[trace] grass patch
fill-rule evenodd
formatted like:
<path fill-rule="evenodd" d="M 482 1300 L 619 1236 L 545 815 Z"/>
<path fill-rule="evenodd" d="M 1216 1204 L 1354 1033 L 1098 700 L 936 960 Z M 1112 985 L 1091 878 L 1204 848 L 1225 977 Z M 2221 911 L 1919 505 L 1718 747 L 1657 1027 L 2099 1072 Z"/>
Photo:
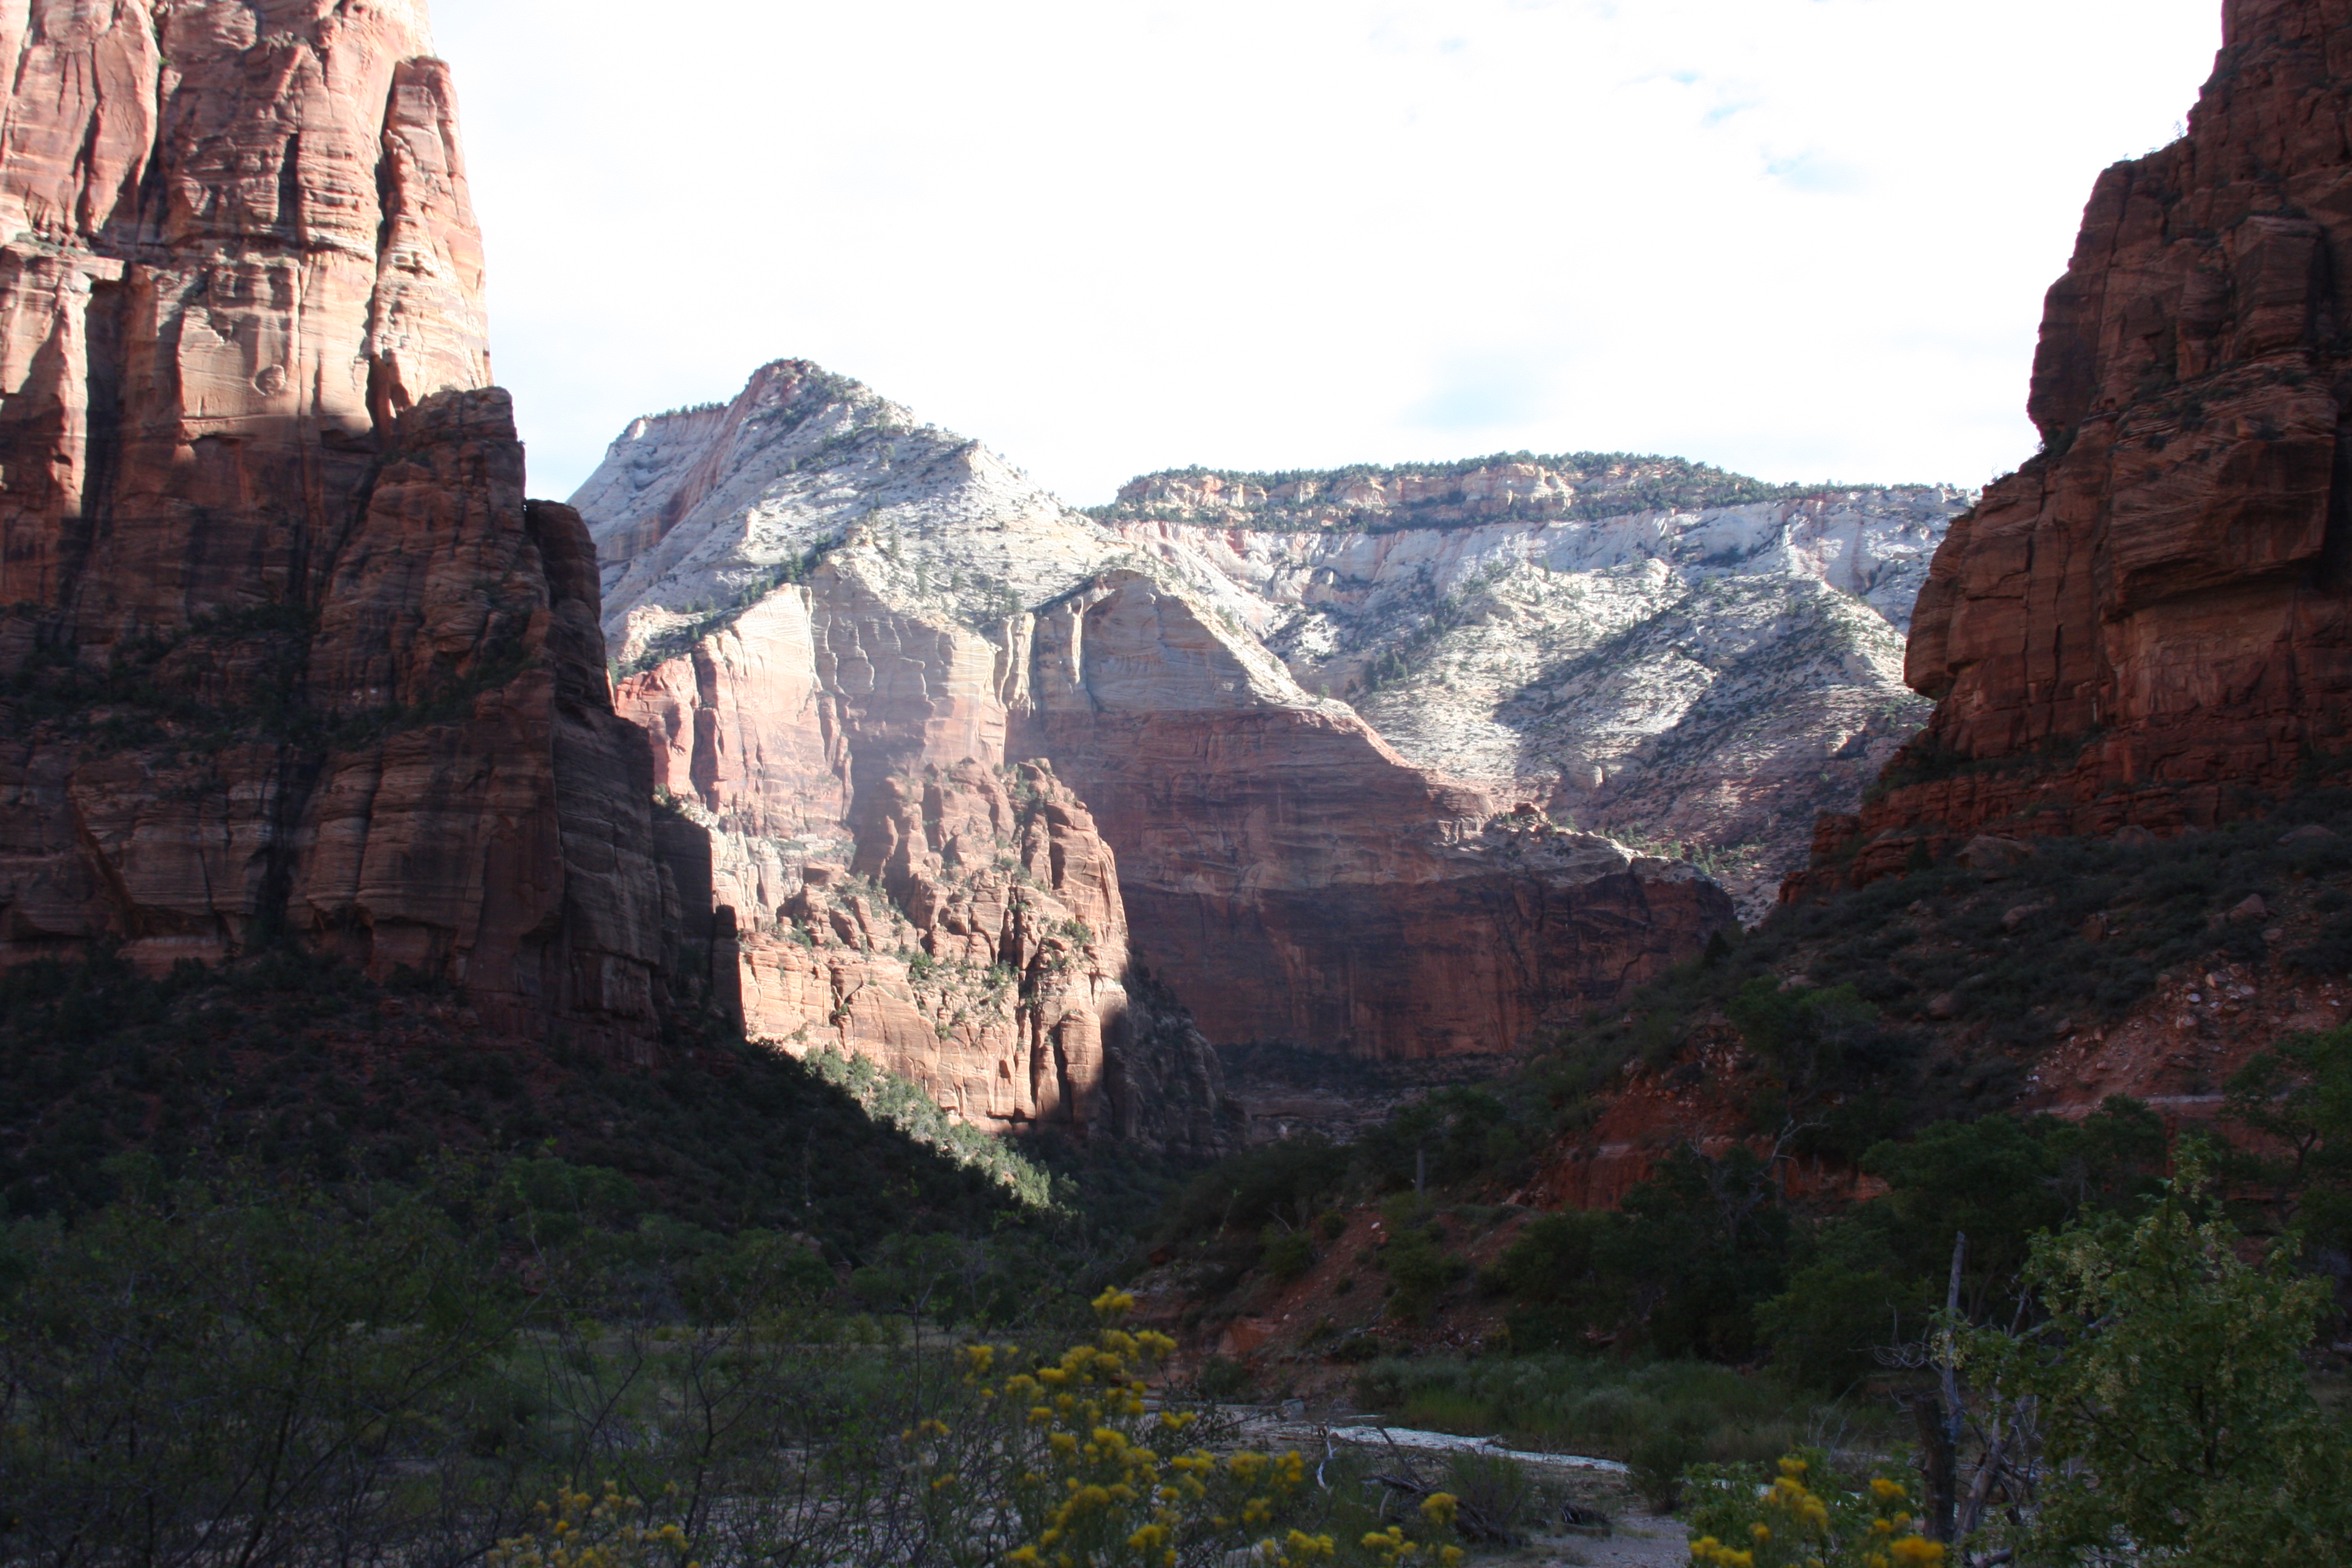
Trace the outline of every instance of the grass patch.
<path fill-rule="evenodd" d="M 1843 1444 L 1890 1445 L 1898 1436 L 1891 1414 L 1864 1404 L 1832 1401 L 1768 1377 L 1696 1359 L 1642 1363 L 1565 1354 L 1471 1358 L 1445 1356 L 1384 1358 L 1367 1363 L 1354 1380 L 1357 1397 L 1401 1425 L 1471 1436 L 1502 1436 L 1515 1447 L 1626 1460 L 1665 1438 L 1690 1451 L 1688 1461 L 1760 1461 L 1828 1436 Z"/>

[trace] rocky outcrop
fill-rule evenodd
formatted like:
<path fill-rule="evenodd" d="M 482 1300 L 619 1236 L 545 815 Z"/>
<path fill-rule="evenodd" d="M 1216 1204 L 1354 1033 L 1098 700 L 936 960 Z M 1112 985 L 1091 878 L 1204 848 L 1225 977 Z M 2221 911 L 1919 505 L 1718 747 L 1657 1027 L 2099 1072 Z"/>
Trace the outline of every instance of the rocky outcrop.
<path fill-rule="evenodd" d="M 228 956 L 283 933 L 348 954 L 380 977 L 401 968 L 461 983 L 489 1025 L 639 1054 L 654 1037 L 662 923 L 643 747 L 610 711 L 592 545 L 574 512 L 524 500 L 522 455 L 504 394 L 488 386 L 480 264 L 446 68 L 431 57 L 422 6 L 43 0 L 0 22 L 7 77 L 0 221 L 0 660 L 11 676 L 0 710 L 0 963 L 116 942 L 145 966 Z"/>
<path fill-rule="evenodd" d="M 722 416 L 698 410 L 636 422 L 576 498 L 601 544 L 622 709 L 646 723 L 661 786 L 709 817 L 718 848 L 717 899 L 739 911 L 746 1018 L 756 1032 L 791 1037 L 806 1027 L 813 1002 L 762 988 L 755 955 L 788 931 L 809 864 L 866 865 L 908 780 L 1045 762 L 1100 826 L 1132 942 L 1105 952 L 1105 981 L 1148 963 L 1220 1043 L 1276 1037 L 1321 1049 L 1402 1057 L 1512 1049 L 1542 1023 L 1601 1000 L 1699 942 L 1728 915 L 1723 894 L 1704 876 L 1592 839 L 1488 828 L 1495 803 L 1405 763 L 1345 703 L 1307 694 L 1277 659 L 1148 550 L 1055 500 L 1000 459 L 810 365 L 766 366 Z M 926 1065 L 927 1037 L 874 1018 L 845 1040 L 933 1076 L 974 1115 L 1028 1117 L 1038 1110 L 986 1084 L 1047 1080 L 993 1043 L 971 1050 L 981 1080 Z M 933 894 L 888 887 L 887 903 L 927 960 L 964 949 Z M 1191 1071 L 1188 1056 L 1137 1047 L 1103 1072 Z M 1045 1016 L 1062 1004 L 1024 991 L 1012 1009 Z M 977 928 L 1003 945 L 1003 921 L 979 915 Z"/>
<path fill-rule="evenodd" d="M 1989 830 L 2009 837 L 2204 825 L 2257 808 L 2318 754 L 2344 752 L 2352 688 L 2352 446 L 2346 439 L 2352 221 L 2341 200 L 2352 172 L 2343 125 L 2352 106 L 2352 5 L 2229 0 L 2222 50 L 2181 140 L 2099 176 L 2069 268 L 2049 292 L 2028 405 L 2044 448 L 1952 526 L 1921 595 L 1908 650 L 1907 679 L 1938 702 L 1929 726 L 1885 772 L 1881 795 L 1851 818 L 1826 821 L 1813 880 L 1865 880 Z"/>
<path fill-rule="evenodd" d="M 1199 1152 L 1216 1152 L 1227 1139 L 1215 1056 L 1179 1007 L 1128 991 L 1128 931 L 1114 859 L 1082 804 L 1041 762 L 1002 770 L 971 760 L 881 782 L 866 799 L 848 866 L 810 859 L 787 868 L 780 902 L 737 933 L 733 946 L 735 1002 L 755 1032 L 797 1052 L 824 1046 L 865 1055 L 926 1089 L 942 1107 L 979 1125 L 1011 1131 L 1050 1125 Z"/>
<path fill-rule="evenodd" d="M 1510 800 L 1542 802 L 1554 816 L 1671 853 L 1699 854 L 1752 918 L 1769 908 L 1782 877 L 1803 862 L 1818 812 L 1847 808 L 1928 710 L 1902 682 L 1902 637 L 1930 554 L 1967 498 L 1947 489 L 1837 490 L 1681 510 L 1655 506 L 1665 459 L 1622 459 L 1615 480 L 1594 461 L 1565 473 L 1538 463 L 1488 462 L 1458 476 L 1369 468 L 1297 476 L 1148 476 L 1095 515 L 1281 656 L 1301 685 L 1347 699 L 1406 760 Z M 1706 470 L 1692 499 L 1763 486 Z M 1327 516 L 1312 497 L 1354 495 L 1360 502 Z M 1570 475 L 1603 481 L 1579 491 Z"/>

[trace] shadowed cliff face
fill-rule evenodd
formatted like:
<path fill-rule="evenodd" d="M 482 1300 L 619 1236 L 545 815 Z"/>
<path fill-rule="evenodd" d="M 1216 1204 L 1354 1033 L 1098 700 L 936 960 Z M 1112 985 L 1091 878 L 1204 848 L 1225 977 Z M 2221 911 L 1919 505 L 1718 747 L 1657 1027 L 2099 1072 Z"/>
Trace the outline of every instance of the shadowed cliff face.
<path fill-rule="evenodd" d="M 2291 781 L 2314 753 L 2343 752 L 2352 690 L 2352 487 L 2345 411 L 2352 386 L 2352 6 L 2336 0 L 2230 0 L 2223 47 L 2182 140 L 2098 178 L 2069 269 L 2049 292 L 2028 405 L 2045 448 L 1953 524 L 1917 601 L 1906 679 L 1939 702 L 1927 731 L 1895 757 L 1859 817 L 1824 818 L 1814 875 L 1863 879 L 1899 869 L 1922 838 L 1936 849 L 1974 832 L 2103 834 L 2126 823 L 2164 829 L 2240 815 Z"/>
<path fill-rule="evenodd" d="M 824 1009 L 770 981 L 758 956 L 801 921 L 811 867 L 887 863 L 878 803 L 924 795 L 951 774 L 969 791 L 1006 764 L 1045 765 L 1072 819 L 1057 830 L 1067 862 L 1116 869 L 1087 959 L 1108 984 L 1145 963 L 1184 1000 L 1217 1043 L 1277 1038 L 1326 1050 L 1402 1058 L 1510 1051 L 1540 1024 L 1607 999 L 1729 920 L 1728 899 L 1705 877 L 1587 837 L 1489 827 L 1495 803 L 1405 763 L 1345 703 L 1307 694 L 1276 657 L 1129 541 L 1062 505 L 994 456 L 814 366 L 786 361 L 761 369 L 733 405 L 636 421 L 576 498 L 601 545 L 621 710 L 646 725 L 659 785 L 709 817 L 717 900 L 737 911 L 747 1025 L 757 1034 L 862 1048 L 934 1081 L 971 1115 L 1044 1114 L 992 1083 L 1056 1083 L 1063 1114 L 1080 1115 L 1094 1090 L 1086 1073 L 1042 1074 L 1034 1043 L 1010 1053 L 980 1040 L 937 1059 L 929 1037 L 859 1015 L 839 973 L 824 980 Z M 1130 1048 L 1105 1024 L 1105 1081 L 1129 1070 L 1194 1083 L 1192 1050 L 1154 1023 Z M 885 881 L 902 941 L 930 959 L 971 951 L 940 903 Z M 975 910 L 964 924 L 990 933 L 1017 973 L 1029 974 L 1030 951 L 999 915 Z M 1031 879 L 1070 908 L 1083 901 L 1058 869 Z M 1045 1016 L 1024 982 L 1014 1016 Z"/>
<path fill-rule="evenodd" d="M 653 1037 L 661 918 L 642 747 L 610 712 L 593 547 L 569 508 L 524 502 L 522 455 L 505 394 L 488 386 L 480 242 L 469 206 L 447 69 L 431 56 L 422 5 L 37 1 L 0 13 L 7 153 L 0 170 L 0 962 L 117 942 L 142 966 L 227 956 L 285 932 L 348 955 L 381 976 L 401 966 L 460 982 L 494 1026 L 539 1030 L 559 1018 L 580 1042 L 634 1052 Z"/>

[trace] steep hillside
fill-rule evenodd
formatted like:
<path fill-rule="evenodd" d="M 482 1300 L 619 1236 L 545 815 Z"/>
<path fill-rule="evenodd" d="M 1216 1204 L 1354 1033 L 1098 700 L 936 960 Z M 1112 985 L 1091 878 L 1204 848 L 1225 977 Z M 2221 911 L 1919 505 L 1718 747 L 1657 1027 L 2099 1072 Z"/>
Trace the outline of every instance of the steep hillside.
<path fill-rule="evenodd" d="M 979 1046 L 980 1081 L 1045 1083 L 1053 1062 L 1141 1060 L 1122 988 L 1148 963 L 1220 1045 L 1262 1038 L 1387 1058 L 1509 1051 L 1539 1026 L 1610 998 L 1702 941 L 1728 913 L 1722 893 L 1699 874 L 1592 837 L 1496 825 L 1496 802 L 1404 761 L 1352 709 L 1303 689 L 1278 658 L 1150 552 L 1057 501 L 993 455 L 805 363 L 762 368 L 731 405 L 635 421 L 576 498 L 600 545 L 621 707 L 649 729 L 658 784 L 712 826 L 717 902 L 733 910 L 746 955 L 788 938 L 811 864 L 879 867 L 890 861 L 889 805 L 1017 763 L 1048 763 L 1076 834 L 1100 832 L 1076 859 L 1116 869 L 1116 902 L 1087 917 L 1099 987 L 1084 1005 L 1012 1004 L 1035 1021 L 1017 1041 Z M 744 959 L 746 1020 L 756 1034 L 866 1047 L 916 1073 L 971 1115 L 997 1115 L 971 1078 L 940 1077 L 921 1037 L 861 1023 L 837 972 L 789 1005 Z M 928 961 L 975 951 L 939 900 L 892 886 L 905 940 Z M 925 853 L 969 877 L 971 865 L 946 827 L 924 829 Z M 1076 1072 L 1056 1114 L 1077 1115 L 1094 1090 Z M 1122 919 L 1127 950 L 1104 942 Z"/>
<path fill-rule="evenodd" d="M 225 959 L 290 937 L 386 977 L 400 970 L 464 984 L 492 1028 L 565 1037 L 641 1057 L 660 1033 L 667 940 L 641 744 L 610 710 L 591 542 L 568 508 L 525 501 L 522 456 L 505 394 L 488 385 L 481 262 L 446 66 L 432 57 L 423 5 L 203 6 L 18 5 L 0 26 L 6 139 L 0 182 L 0 964 L 117 944 L 144 971 Z"/>
<path fill-rule="evenodd" d="M 1485 1085 L 1443 1091 L 1346 1131 L 1346 1146 L 1305 1140 L 1254 1152 L 1213 1171 L 1164 1215 L 1160 1267 L 1139 1285 L 1201 1350 L 1248 1360 L 1268 1380 L 1329 1388 L 1373 1354 L 1475 1346 L 1519 1352 L 1596 1342 L 1753 1363 L 1769 1347 L 1783 1376 L 1884 1377 L 1866 1347 L 1885 1342 L 1893 1312 L 1915 1323 L 1941 1305 L 1955 1227 L 1969 1234 L 1969 1266 L 2007 1312 L 2022 1232 L 2059 1222 L 2124 1164 L 2162 1170 L 2167 1135 L 2199 1131 L 2244 1142 L 2266 1112 L 2308 1117 L 2317 1100 L 2310 1061 L 2240 1077 L 2265 1050 L 2352 1023 L 2352 795 L 2339 773 L 2280 800 L 2273 816 L 2202 833 L 1981 841 L 1966 856 L 1784 908 Z M 2282 1162 L 2282 1191 L 2342 1167 Z M 1754 1311 L 1782 1290 L 1799 1291 L 1777 1318 Z M 1501 1260 L 1511 1243 L 1533 1236 L 1517 1269 Z"/>
<path fill-rule="evenodd" d="M 1450 467 L 1279 475 L 1160 474 L 1131 481 L 1097 518 L 1172 569 L 1281 656 L 1303 686 L 1348 700 L 1409 760 L 1580 825 L 1701 856 L 1738 894 L 1746 919 L 1769 907 L 1781 878 L 1802 864 L 1818 812 L 1846 808 L 1928 710 L 1901 681 L 1902 638 L 1930 555 L 1967 498 L 1945 488 L 1798 491 L 1667 459 L 1588 455 L 1561 458 L 1496 458 Z"/>

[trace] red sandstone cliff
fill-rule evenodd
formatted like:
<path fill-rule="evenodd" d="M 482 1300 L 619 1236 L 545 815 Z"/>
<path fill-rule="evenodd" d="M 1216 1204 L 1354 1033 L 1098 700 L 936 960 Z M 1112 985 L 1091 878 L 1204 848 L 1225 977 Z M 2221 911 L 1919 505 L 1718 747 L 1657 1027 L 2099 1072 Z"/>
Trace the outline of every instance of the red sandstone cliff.
<path fill-rule="evenodd" d="M 1123 889 L 1155 963 L 1175 977 L 1209 1036 L 1222 1041 L 1287 1041 L 1387 1059 L 1513 1052 L 1541 1029 L 1624 995 L 1729 922 L 1729 899 L 1688 865 L 1633 855 L 1600 836 L 1554 831 L 1537 818 L 1496 817 L 1486 797 L 1409 765 L 1344 704 L 1306 700 L 1272 660 L 1181 594 L 1140 574 L 1110 572 L 1036 616 L 1017 745 L 1051 754 L 1122 848 Z"/>
<path fill-rule="evenodd" d="M 1927 731 L 1895 757 L 1859 817 L 1823 818 L 1812 879 L 1861 880 L 1900 869 L 1921 838 L 1937 851 L 1971 834 L 2105 833 L 2128 822 L 2162 829 L 2239 815 L 2292 779 L 2313 753 L 2343 752 L 2352 698 L 2352 7 L 2343 0 L 2228 0 L 2223 47 L 2182 140 L 2098 178 L 2068 272 L 2050 289 L 2028 405 L 2045 447 L 1952 525 L 1917 602 L 1906 679 L 1939 702 Z"/>
<path fill-rule="evenodd" d="M 228 956 L 284 930 L 385 973 L 401 965 L 462 983 L 493 1026 L 540 1029 L 559 1019 L 572 1040 L 634 1051 L 652 1038 L 662 929 L 642 743 L 610 710 L 593 547 L 571 509 L 524 500 L 522 455 L 504 393 L 488 387 L 480 260 L 446 67 L 430 56 L 422 5 L 38 3 L 0 13 L 0 963 L 119 941 L 142 964 Z"/>
<path fill-rule="evenodd" d="M 765 366 L 730 408 L 637 421 L 576 498 L 601 544 L 621 709 L 646 725 L 658 784 L 708 817 L 716 850 L 714 899 L 737 912 L 746 1023 L 756 1035 L 835 1040 L 929 1080 L 974 1117 L 1033 1116 L 1017 1085 L 1059 1081 L 989 1034 L 940 1055 L 926 1031 L 837 1007 L 849 982 L 783 947 L 813 868 L 887 864 L 877 805 L 955 776 L 968 794 L 1007 763 L 1048 763 L 1072 817 L 1063 864 L 1115 868 L 1088 951 L 1098 1019 L 1151 1017 L 1109 997 L 1139 959 L 1174 989 L 1219 1044 L 1265 1039 L 1390 1058 L 1512 1051 L 1540 1026 L 1618 995 L 1730 920 L 1728 898 L 1694 870 L 1517 817 L 1496 826 L 1495 802 L 1404 763 L 1346 704 L 1308 695 L 1257 640 L 1139 560 L 1129 542 L 1059 503 L 992 456 L 810 365 Z M 930 959 L 971 950 L 932 893 L 889 882 L 888 897 L 857 928 L 860 951 L 902 942 Z M 1084 1037 L 1086 1011 L 1030 990 L 1031 950 L 1010 936 L 992 889 L 975 888 L 974 920 L 1024 979 L 1002 1026 L 1007 1038 L 1058 1014 Z M 1104 1023 L 1106 1081 L 1129 1069 L 1202 1082 L 1190 1032 L 1151 1025 L 1132 1049 Z M 1075 910 L 1097 895 L 1073 890 L 1059 870 L 1031 873 L 1039 889 Z M 1092 1091 L 1073 1071 L 1060 1104 L 1077 1115 Z M 761 972 L 790 960 L 790 985 Z"/>
<path fill-rule="evenodd" d="M 733 965 L 722 951 L 719 970 L 738 975 L 736 1005 L 753 1031 L 799 1050 L 825 1046 L 868 1056 L 920 1084 L 944 1107 L 982 1126 L 1010 1131 L 1053 1125 L 1204 1152 L 1221 1149 L 1230 1138 L 1215 1058 L 1189 1019 L 1148 984 L 1130 984 L 1129 933 L 1114 857 L 1077 797 L 1041 762 L 1001 769 L 970 760 L 880 782 L 866 801 L 848 866 L 807 860 L 795 868 L 798 886 L 766 917 L 735 928 Z"/>

